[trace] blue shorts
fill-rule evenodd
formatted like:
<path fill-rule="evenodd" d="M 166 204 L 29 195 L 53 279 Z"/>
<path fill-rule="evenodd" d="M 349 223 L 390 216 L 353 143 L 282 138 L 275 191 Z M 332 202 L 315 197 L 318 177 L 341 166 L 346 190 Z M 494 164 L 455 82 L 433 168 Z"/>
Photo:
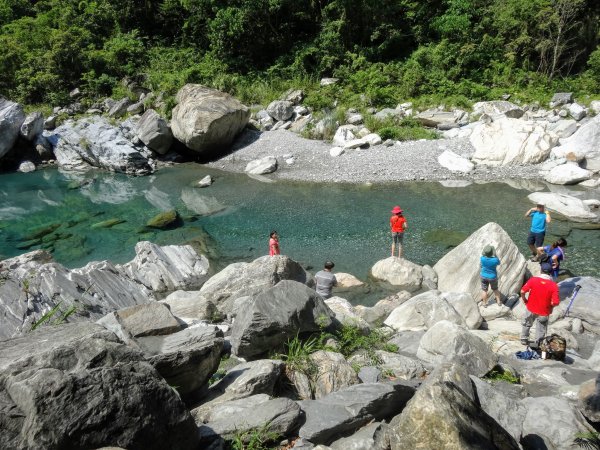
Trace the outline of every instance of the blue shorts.
<path fill-rule="evenodd" d="M 543 244 L 545 236 L 545 232 L 535 233 L 531 231 L 530 230 L 527 240 L 527 244 L 530 245 L 535 245 L 535 247 L 541 247 Z"/>
<path fill-rule="evenodd" d="M 404 232 L 392 232 L 393 242 L 395 244 L 401 244 L 403 240 Z"/>

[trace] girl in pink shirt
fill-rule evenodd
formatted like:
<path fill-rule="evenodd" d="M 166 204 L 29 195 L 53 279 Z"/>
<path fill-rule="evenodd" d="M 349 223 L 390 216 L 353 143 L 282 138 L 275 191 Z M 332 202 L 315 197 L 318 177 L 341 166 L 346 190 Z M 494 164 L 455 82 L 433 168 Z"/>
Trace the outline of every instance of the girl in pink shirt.
<path fill-rule="evenodd" d="M 269 255 L 271 256 L 280 255 L 280 250 L 278 237 L 277 232 L 273 230 L 270 234 L 269 245 Z"/>

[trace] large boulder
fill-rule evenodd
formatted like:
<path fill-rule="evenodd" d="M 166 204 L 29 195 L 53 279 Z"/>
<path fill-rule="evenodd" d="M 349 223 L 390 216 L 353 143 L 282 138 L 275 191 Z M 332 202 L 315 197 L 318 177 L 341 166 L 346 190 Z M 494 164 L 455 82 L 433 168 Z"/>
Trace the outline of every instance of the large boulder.
<path fill-rule="evenodd" d="M 366 321 L 370 326 L 380 326 L 393 310 L 411 298 L 412 294 L 407 291 L 402 291 L 391 295 L 381 300 L 371 307 L 367 307 L 363 305 L 356 305 L 354 309 L 358 315 Z"/>
<path fill-rule="evenodd" d="M 311 381 L 313 398 L 318 399 L 338 390 L 360 383 L 356 373 L 352 367 L 340 353 L 329 351 L 319 350 L 309 356 L 310 363 L 314 369 L 315 375 Z"/>
<path fill-rule="evenodd" d="M 17 103 L 8 100 L 4 98 L 0 97 L 0 158 L 10 151 L 18 138 L 21 126 L 25 118 L 25 114 L 21 105 Z"/>
<path fill-rule="evenodd" d="M 294 112 L 294 103 L 290 101 L 284 100 L 275 100 L 269 104 L 266 110 L 271 117 L 277 121 L 285 121 L 289 120 L 292 116 Z"/>
<path fill-rule="evenodd" d="M 170 334 L 182 330 L 184 326 L 172 315 L 168 306 L 162 303 L 156 302 L 134 306 L 118 310 L 107 315 L 96 322 L 113 332 L 124 341 L 128 341 L 133 338 L 149 336 Z"/>
<path fill-rule="evenodd" d="M 170 128 L 168 124 L 157 112 L 152 109 L 148 109 L 141 117 L 137 123 L 135 129 L 135 133 L 144 144 L 152 150 L 159 154 L 164 155 L 169 151 L 173 141 L 173 136 Z"/>
<path fill-rule="evenodd" d="M 476 126 L 470 136 L 470 140 L 475 149 L 472 161 L 478 164 L 493 166 L 519 165 L 526 164 L 535 164 L 546 160 L 557 140 L 555 136 L 547 132 L 541 123 L 509 118 L 502 118 L 488 123 L 482 123 Z"/>
<path fill-rule="evenodd" d="M 544 178 L 547 182 L 560 185 L 567 185 L 576 184 L 582 181 L 588 180 L 594 174 L 590 171 L 582 168 L 575 163 L 567 163 L 556 166 L 547 173 Z"/>
<path fill-rule="evenodd" d="M 251 114 L 250 109 L 228 94 L 197 84 L 187 84 L 179 90 L 176 97 L 177 105 L 173 110 L 171 126 L 174 137 L 183 143 L 192 150 L 201 154 L 208 155 L 214 151 L 228 146 L 247 124 Z"/>
<path fill-rule="evenodd" d="M 558 158 L 566 158 L 567 160 L 580 162 L 585 159 L 596 159 L 600 157 L 600 115 L 597 115 L 579 128 L 574 134 L 567 138 L 561 140 L 560 145 L 555 147 L 552 151 L 552 155 Z"/>
<path fill-rule="evenodd" d="M 479 298 L 481 292 L 479 272 L 481 252 L 486 245 L 493 245 L 501 262 L 498 267 L 499 291 L 506 295 L 519 291 L 523 283 L 526 270 L 526 263 L 525 259 L 511 238 L 498 224 L 491 222 L 480 228 L 472 234 L 463 242 L 448 253 L 435 264 L 434 268 L 438 276 L 438 289 L 447 292 L 465 292 L 470 294 L 475 298 Z"/>
<path fill-rule="evenodd" d="M 22 124 L 20 128 L 20 133 L 23 138 L 29 141 L 32 141 L 42 133 L 44 128 L 44 119 L 43 115 L 39 112 L 34 112 L 27 115 Z"/>
<path fill-rule="evenodd" d="M 566 194 L 549 192 L 535 192 L 528 195 L 529 200 L 536 204 L 540 203 L 545 205 L 548 210 L 559 213 L 574 222 L 595 222 L 600 220 L 600 216 L 591 210 L 589 206 L 580 199 Z"/>
<path fill-rule="evenodd" d="M 383 260 L 377 261 L 370 271 L 370 276 L 376 280 L 380 280 L 389 283 L 399 290 L 406 290 L 410 292 L 418 291 L 421 287 L 423 280 L 423 274 L 422 267 L 405 259 L 392 256 Z"/>
<path fill-rule="evenodd" d="M 404 303 L 393 310 L 389 316 L 385 319 L 384 324 L 392 328 L 397 331 L 413 331 L 426 330 L 430 328 L 439 321 L 448 320 L 460 325 L 465 325 L 465 320 L 442 296 L 440 291 L 428 291 L 414 297 Z"/>
<path fill-rule="evenodd" d="M 2 262 L 4 280 L 0 285 L 0 304 L 4 310 L 12 313 L 0 315 L 0 338 L 7 338 L 28 330 L 43 315 L 59 305 L 63 312 L 75 307 L 75 312 L 68 317 L 68 321 L 87 320 L 96 320 L 110 312 L 130 306 L 147 303 L 156 299 L 158 292 L 186 288 L 199 288 L 205 278 L 208 267 L 206 259 L 198 254 L 189 246 L 174 246 L 160 247 L 147 241 L 136 244 L 136 256 L 133 261 L 122 265 L 115 265 L 107 261 L 89 263 L 82 268 L 68 269 L 53 260 L 51 255 L 44 251 L 34 251 Z M 23 290 L 23 280 L 27 280 L 29 288 Z"/>
<path fill-rule="evenodd" d="M 472 107 L 474 115 L 480 115 L 485 114 L 491 116 L 496 116 L 503 115 L 510 118 L 518 119 L 522 117 L 524 113 L 523 109 L 511 102 L 504 100 L 496 101 L 484 101 L 475 103 Z"/>
<path fill-rule="evenodd" d="M 95 324 L 81 323 L 45 327 L 21 338 L 0 342 L 0 399 L 2 397 L 0 447 L 8 449 L 56 449 L 97 448 L 107 446 L 118 446 L 129 449 L 195 449 L 198 444 L 197 430 L 193 420 L 179 396 L 137 352 L 119 342 L 115 335 Z"/>
<path fill-rule="evenodd" d="M 217 317 L 218 313 L 215 305 L 197 291 L 188 291 L 178 290 L 168 295 L 168 296 L 160 302 L 167 304 L 173 315 L 184 321 L 207 321 L 211 322 Z"/>
<path fill-rule="evenodd" d="M 244 358 L 253 357 L 281 347 L 287 340 L 302 332 L 316 332 L 332 323 L 333 315 L 322 299 L 315 291 L 300 283 L 289 280 L 283 280 L 271 288 L 255 297 L 252 302 L 239 312 L 232 328 L 231 341 L 233 353 Z"/>
<path fill-rule="evenodd" d="M 326 305 L 332 310 L 335 316 L 335 321 L 342 325 L 360 328 L 364 332 L 368 332 L 371 328 L 369 324 L 362 318 L 351 303 L 340 297 L 335 296 L 325 300 Z"/>
<path fill-rule="evenodd" d="M 234 300 L 244 296 L 252 296 L 260 293 L 270 288 L 282 280 L 292 280 L 312 286 L 313 280 L 309 273 L 304 270 L 300 264 L 283 255 L 276 256 L 263 256 L 250 263 L 235 263 L 230 265 L 210 278 L 200 289 L 200 293 L 208 299 L 216 304 L 218 309 L 223 313 L 230 314 L 234 312 Z"/>
<path fill-rule="evenodd" d="M 596 423 L 600 423 L 600 378 L 598 377 L 595 379 L 589 380 L 581 385 L 578 394 L 578 408 L 587 419 Z"/>
<path fill-rule="evenodd" d="M 438 161 L 440 165 L 446 168 L 451 171 L 455 172 L 459 172 L 466 173 L 471 172 L 475 166 L 472 162 L 465 158 L 449 150 L 445 150 L 445 151 L 437 157 Z"/>
<path fill-rule="evenodd" d="M 415 390 L 411 384 L 403 383 L 388 384 L 378 383 L 371 384 L 358 384 L 330 394 L 318 400 L 306 400 L 299 402 L 301 409 L 305 412 L 306 420 L 299 431 L 299 436 L 316 444 L 328 444 L 337 438 L 349 435 L 373 420 L 381 420 L 390 418 L 399 413 L 414 394 Z"/>
<path fill-rule="evenodd" d="M 593 277 L 575 277 L 564 280 L 559 283 L 559 288 L 560 298 L 563 300 L 559 306 L 554 309 L 552 317 L 561 316 L 566 310 L 570 301 L 564 301 L 570 297 L 576 285 L 582 286 L 577 295 L 569 312 L 569 317 L 581 319 L 585 328 L 596 333 L 600 333 L 600 279 Z"/>
<path fill-rule="evenodd" d="M 487 343 L 479 337 L 460 326 L 445 320 L 437 323 L 430 328 L 421 339 L 417 353 L 417 357 L 433 365 L 449 362 L 461 364 L 471 375 L 482 376 L 488 373 L 497 363 L 497 355 L 491 351 Z"/>
<path fill-rule="evenodd" d="M 400 450 L 417 448 L 428 449 L 487 449 L 516 450 L 520 448 L 516 441 L 494 420 L 477 405 L 468 374 L 461 366 L 441 366 L 432 373 L 409 402 L 404 410 L 390 422 L 389 442 L 392 450 Z"/>
<path fill-rule="evenodd" d="M 135 147 L 123 133 L 121 129 L 112 125 L 105 117 L 95 116 L 74 121 L 68 121 L 54 130 L 52 135 L 47 138 L 53 146 L 58 165 L 64 169 L 88 171 L 90 166 L 133 175 L 144 175 L 154 172 L 154 167 L 149 158 L 149 153 L 145 154 Z"/>

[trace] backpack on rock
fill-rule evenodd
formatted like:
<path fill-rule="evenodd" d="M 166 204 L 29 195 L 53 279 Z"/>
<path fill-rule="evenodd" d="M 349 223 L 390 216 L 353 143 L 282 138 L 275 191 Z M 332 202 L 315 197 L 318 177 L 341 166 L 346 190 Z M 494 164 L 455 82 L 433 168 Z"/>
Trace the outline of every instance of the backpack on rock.
<path fill-rule="evenodd" d="M 538 351 L 542 352 L 542 359 L 551 359 L 561 361 L 565 360 L 567 344 L 566 346 L 566 339 L 561 336 L 556 334 L 552 334 L 541 339 L 538 344 Z M 545 358 L 543 357 L 545 352 Z"/>

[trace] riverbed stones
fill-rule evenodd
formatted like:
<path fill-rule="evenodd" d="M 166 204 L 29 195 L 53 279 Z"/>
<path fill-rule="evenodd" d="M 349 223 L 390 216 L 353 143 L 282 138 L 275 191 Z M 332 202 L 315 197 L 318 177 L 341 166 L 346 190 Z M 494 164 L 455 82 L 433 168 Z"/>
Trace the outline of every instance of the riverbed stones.
<path fill-rule="evenodd" d="M 392 285 L 399 290 L 405 290 L 412 292 L 419 290 L 423 280 L 422 267 L 412 262 L 402 258 L 390 257 L 383 260 L 377 261 L 370 271 L 370 276 L 376 280 L 384 281 Z"/>
<path fill-rule="evenodd" d="M 567 163 L 565 164 L 559 165 L 550 170 L 548 174 L 546 174 L 544 178 L 548 183 L 563 185 L 570 185 L 575 184 L 588 179 L 594 174 L 592 172 L 580 167 L 575 163 Z"/>
<path fill-rule="evenodd" d="M 441 295 L 440 291 L 428 291 L 412 298 L 396 308 L 391 313 L 385 320 L 384 324 L 391 327 L 397 331 L 412 331 L 427 330 L 441 320 L 448 320 L 460 325 L 465 325 L 465 320 Z"/>
<path fill-rule="evenodd" d="M 303 269 L 301 265 L 286 256 L 280 255 L 271 257 L 267 255 L 259 258 L 249 263 L 235 263 L 230 265 L 210 278 L 200 289 L 200 293 L 216 304 L 218 309 L 225 314 L 233 313 L 234 302 L 237 298 L 256 295 L 270 288 L 282 280 L 292 280 L 312 286 L 314 283 L 310 274 Z"/>
<path fill-rule="evenodd" d="M 273 172 L 277 170 L 278 165 L 277 160 L 274 156 L 267 156 L 262 158 L 251 161 L 247 164 L 245 168 L 245 172 L 249 174 L 259 175 L 268 174 Z"/>
<path fill-rule="evenodd" d="M 396 416 L 390 423 L 389 441 L 392 450 L 401 450 L 410 448 L 439 449 L 443 448 L 460 449 L 489 449 L 516 450 L 520 448 L 516 441 L 497 423 L 479 408 L 474 399 L 472 387 L 467 372 L 462 368 L 455 366 L 442 366 L 433 372 L 408 403 L 400 415 Z"/>
<path fill-rule="evenodd" d="M 339 127 L 336 131 L 332 141 L 332 145 L 344 148 L 345 144 L 349 142 L 357 139 L 356 134 L 355 136 L 354 132 L 356 128 L 354 125 L 344 125 Z"/>
<path fill-rule="evenodd" d="M 127 113 L 127 109 L 132 103 L 130 99 L 126 97 L 124 97 L 113 104 L 108 111 L 108 116 L 114 118 L 119 118 L 123 116 Z"/>
<path fill-rule="evenodd" d="M 34 112 L 27 115 L 24 120 L 20 128 L 20 135 L 28 141 L 32 141 L 43 132 L 44 126 L 44 119 L 43 115 L 39 112 Z"/>
<path fill-rule="evenodd" d="M 579 121 L 586 117 L 587 113 L 586 108 L 581 105 L 577 103 L 571 103 L 568 108 L 569 114 L 574 120 Z"/>
<path fill-rule="evenodd" d="M 306 420 L 299 431 L 299 436 L 315 444 L 328 444 L 340 437 L 349 435 L 371 421 L 386 419 L 399 413 L 414 394 L 415 390 L 411 383 L 400 382 L 392 384 L 358 384 L 330 394 L 318 400 L 305 400 L 298 403 L 306 415 Z"/>
<path fill-rule="evenodd" d="M 460 364 L 472 375 L 483 376 L 493 368 L 497 362 L 497 356 L 491 352 L 487 344 L 480 338 L 459 325 L 443 319 L 432 326 L 421 339 L 417 353 L 417 357 L 424 361 L 434 365 L 449 362 Z"/>
<path fill-rule="evenodd" d="M 286 121 L 292 117 L 294 110 L 294 103 L 290 101 L 286 100 L 275 100 L 267 106 L 266 110 L 271 117 L 277 121 Z"/>
<path fill-rule="evenodd" d="M 139 149 L 135 147 L 119 127 L 114 126 L 104 117 L 94 116 L 74 121 L 72 120 L 66 122 L 54 130 L 48 139 L 52 144 L 59 167 L 69 170 L 88 171 L 90 166 L 133 175 L 145 175 L 154 172 L 154 164 L 148 159 L 150 151 L 147 156 Z"/>
<path fill-rule="evenodd" d="M 486 245 L 493 245 L 501 262 L 498 268 L 499 290 L 506 295 L 519 291 L 523 283 L 526 267 L 525 259 L 508 234 L 496 223 L 490 222 L 477 230 L 463 242 L 444 256 L 433 266 L 438 276 L 438 290 L 446 292 L 465 292 L 470 294 L 475 298 L 479 298 L 481 294 L 480 279 L 478 271 L 471 268 L 479 266 L 481 252 Z"/>
<path fill-rule="evenodd" d="M 569 104 L 573 102 L 574 101 L 573 94 L 574 93 L 566 92 L 563 92 L 559 93 L 555 93 L 552 98 L 549 104 L 550 107 L 553 108 L 560 107 L 560 106 Z"/>
<path fill-rule="evenodd" d="M 544 126 L 535 122 L 509 118 L 501 118 L 488 124 L 483 123 L 476 126 L 470 136 L 471 144 L 476 148 L 471 161 L 480 164 L 494 166 L 502 166 L 540 163 L 548 157 L 552 148 L 556 143 L 556 138 L 545 130 Z"/>
<path fill-rule="evenodd" d="M 473 115 L 479 115 L 486 114 L 492 116 L 498 116 L 503 115 L 510 118 L 518 119 L 522 117 L 524 113 L 523 109 L 511 102 L 504 100 L 492 101 L 476 102 L 472 107 L 473 111 Z"/>
<path fill-rule="evenodd" d="M 165 211 L 158 214 L 147 221 L 146 226 L 150 228 L 154 228 L 163 230 L 176 227 L 179 221 L 181 220 L 177 211 L 175 210 L 168 210 L 170 211 Z"/>
<path fill-rule="evenodd" d="M 161 155 L 167 154 L 173 142 L 173 136 L 170 128 L 165 120 L 153 109 L 148 109 L 140 118 L 135 127 L 135 132 L 141 141 L 152 150 Z"/>
<path fill-rule="evenodd" d="M 18 172 L 25 173 L 32 172 L 36 170 L 36 167 L 34 163 L 30 161 L 22 161 L 17 169 Z"/>
<path fill-rule="evenodd" d="M 231 337 L 232 351 L 238 356 L 246 358 L 254 357 L 282 346 L 288 339 L 305 332 L 316 332 L 332 323 L 333 314 L 315 291 L 297 281 L 283 280 L 271 288 L 255 297 L 252 302 L 239 312 L 233 325 Z"/>
<path fill-rule="evenodd" d="M 536 204 L 544 204 L 547 209 L 558 213 L 564 216 L 574 222 L 593 222 L 598 221 L 599 217 L 579 198 L 565 194 L 549 192 L 535 192 L 528 195 L 529 200 Z"/>
<path fill-rule="evenodd" d="M 177 105 L 173 110 L 171 125 L 173 136 L 186 145 L 190 149 L 203 155 L 208 155 L 231 144 L 236 136 L 244 129 L 250 117 L 250 109 L 230 95 L 198 84 L 187 84 L 179 90 L 176 96 Z"/>
<path fill-rule="evenodd" d="M 0 396 L 3 400 L 2 427 L 3 431 L 0 435 L 0 447 L 15 449 L 42 448 L 97 448 L 117 443 L 124 448 L 173 449 L 189 450 L 196 447 L 198 440 L 196 427 L 185 406 L 177 394 L 137 352 L 120 343 L 115 335 L 92 323 L 80 323 L 43 327 L 25 336 L 0 343 Z"/>
<path fill-rule="evenodd" d="M 21 126 L 25 118 L 25 114 L 21 105 L 1 97 L 0 98 L 0 158 L 10 151 L 18 138 Z"/>
<path fill-rule="evenodd" d="M 446 168 L 451 171 L 455 172 L 459 172 L 466 173 L 471 172 L 475 166 L 472 162 L 465 158 L 449 150 L 445 150 L 443 153 L 438 156 L 438 161 L 440 165 Z"/>

